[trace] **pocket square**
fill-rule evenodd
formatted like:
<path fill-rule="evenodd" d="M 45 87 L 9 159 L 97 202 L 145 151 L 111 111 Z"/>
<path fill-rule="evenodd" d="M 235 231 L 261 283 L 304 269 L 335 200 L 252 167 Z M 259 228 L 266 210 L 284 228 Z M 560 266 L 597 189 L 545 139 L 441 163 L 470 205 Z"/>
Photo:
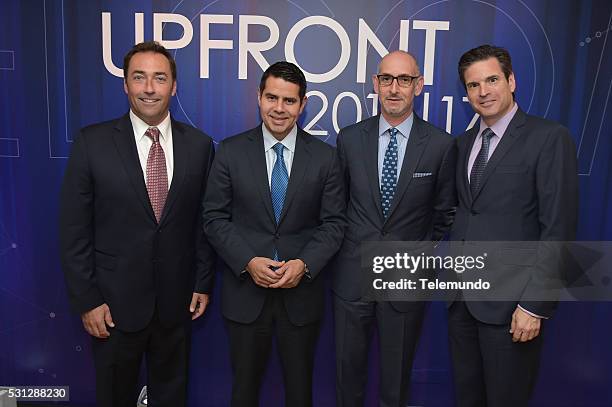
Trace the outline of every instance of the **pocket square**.
<path fill-rule="evenodd" d="M 413 178 L 421 178 L 430 176 L 433 174 L 430 172 L 416 172 L 413 174 Z"/>

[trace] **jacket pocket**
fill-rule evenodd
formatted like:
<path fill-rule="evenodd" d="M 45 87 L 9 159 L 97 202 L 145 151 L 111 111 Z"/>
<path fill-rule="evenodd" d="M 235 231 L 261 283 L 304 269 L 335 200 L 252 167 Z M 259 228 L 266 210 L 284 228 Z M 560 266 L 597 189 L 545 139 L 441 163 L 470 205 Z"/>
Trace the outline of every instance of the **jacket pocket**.
<path fill-rule="evenodd" d="M 517 165 L 500 165 L 495 168 L 495 172 L 498 173 L 514 174 L 523 173 L 527 172 L 528 168 L 527 166 Z"/>
<path fill-rule="evenodd" d="M 95 251 L 95 265 L 96 269 L 99 268 L 109 270 L 114 270 L 116 266 L 117 261 L 116 257 L 99 251 Z"/>
<path fill-rule="evenodd" d="M 537 249 L 533 248 L 501 248 L 499 252 L 500 262 L 507 265 L 526 266 L 532 266 L 536 264 L 537 258 Z"/>

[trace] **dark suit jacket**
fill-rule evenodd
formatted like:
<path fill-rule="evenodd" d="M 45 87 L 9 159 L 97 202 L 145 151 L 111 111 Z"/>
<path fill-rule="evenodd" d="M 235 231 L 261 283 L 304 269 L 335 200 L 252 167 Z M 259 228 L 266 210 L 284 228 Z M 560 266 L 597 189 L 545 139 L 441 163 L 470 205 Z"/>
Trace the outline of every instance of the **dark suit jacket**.
<path fill-rule="evenodd" d="M 173 176 L 163 214 L 158 226 L 150 204 L 129 115 L 117 119 L 83 128 L 74 143 L 66 171 L 61 193 L 60 224 L 60 242 L 62 262 L 71 303 L 76 312 L 83 313 L 104 303 L 108 304 L 115 324 L 121 330 L 138 331 L 149 323 L 156 307 L 162 324 L 169 326 L 189 319 L 188 308 L 193 291 L 207 293 L 211 288 L 214 269 L 214 253 L 204 238 L 201 226 L 201 202 L 214 153 L 211 139 L 195 128 L 172 120 L 174 162 Z"/>
<path fill-rule="evenodd" d="M 459 203 L 450 238 L 456 241 L 569 241 L 575 238 L 577 221 L 578 191 L 577 169 L 575 145 L 568 130 L 560 124 L 526 114 L 519 108 L 486 166 L 479 191 L 472 197 L 468 180 L 467 168 L 469 155 L 480 127 L 475 126 L 457 139 L 458 149 L 457 184 Z M 467 306 L 474 317 L 486 323 L 499 324 L 509 323 L 517 304 L 532 312 L 542 316 L 549 316 L 554 312 L 555 302 L 533 301 L 539 294 L 538 273 L 530 275 L 518 271 L 530 271 L 524 257 L 517 257 L 515 265 L 509 264 L 507 275 L 501 276 L 504 280 L 505 295 L 513 297 L 517 301 L 467 302 Z M 532 301 L 521 301 L 527 297 Z"/>
<path fill-rule="evenodd" d="M 342 129 L 337 139 L 338 154 L 342 165 L 348 196 L 347 218 L 348 224 L 343 244 L 334 262 L 334 292 L 343 299 L 353 301 L 361 298 L 360 243 L 366 241 L 436 241 L 442 239 L 452 223 L 456 202 L 454 176 L 456 160 L 456 149 L 454 141 L 448 134 L 424 121 L 414 114 L 414 119 L 389 216 L 385 221 L 382 213 L 378 169 L 379 115 Z M 413 302 L 392 302 L 393 306 L 399 311 L 412 309 Z M 432 173 L 428 176 L 414 178 L 413 173 Z"/>
<path fill-rule="evenodd" d="M 247 273 L 242 274 L 249 261 L 256 256 L 272 258 L 276 246 L 280 260 L 301 259 L 308 265 L 312 280 L 304 276 L 297 287 L 281 290 L 290 320 L 298 326 L 319 320 L 323 309 L 323 283 L 319 273 L 339 247 L 343 237 L 345 201 L 338 160 L 334 148 L 299 129 L 289 182 L 279 225 L 275 221 L 267 173 L 262 130 L 260 126 L 224 140 L 219 145 L 209 180 L 204 203 L 205 232 L 210 242 L 225 262 L 222 293 L 222 312 L 227 319 L 242 323 L 250 323 L 260 315 L 268 290 L 256 285 Z"/>

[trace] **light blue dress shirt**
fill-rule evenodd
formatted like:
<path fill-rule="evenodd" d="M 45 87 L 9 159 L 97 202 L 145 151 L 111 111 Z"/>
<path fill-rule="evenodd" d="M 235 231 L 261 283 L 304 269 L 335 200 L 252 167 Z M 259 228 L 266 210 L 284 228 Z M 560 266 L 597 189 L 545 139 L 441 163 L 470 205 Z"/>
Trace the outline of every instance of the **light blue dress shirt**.
<path fill-rule="evenodd" d="M 413 113 L 403 122 L 394 128 L 399 130 L 396 137 L 397 138 L 398 148 L 398 155 L 397 172 L 398 180 L 401 173 L 401 170 L 404 159 L 407 143 L 408 142 L 414 119 Z M 380 115 L 379 122 L 379 132 L 378 155 L 378 165 L 379 187 L 382 182 L 382 171 L 385 153 L 390 142 L 390 138 L 389 129 L 393 127 L 385 119 L 382 114 Z"/>

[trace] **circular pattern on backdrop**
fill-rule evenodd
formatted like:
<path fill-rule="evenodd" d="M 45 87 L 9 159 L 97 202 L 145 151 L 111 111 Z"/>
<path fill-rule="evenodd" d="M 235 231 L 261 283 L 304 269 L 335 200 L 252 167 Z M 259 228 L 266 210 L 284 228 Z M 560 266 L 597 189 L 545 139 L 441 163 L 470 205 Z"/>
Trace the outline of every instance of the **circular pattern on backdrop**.
<path fill-rule="evenodd" d="M 471 0 L 472 2 L 492 8 L 496 10 L 508 19 L 520 34 L 520 36 L 525 40 L 530 52 L 534 86 L 532 86 L 531 94 L 525 111 L 530 112 L 535 99 L 536 90 L 538 83 L 538 67 L 536 64 L 534 50 L 530 39 L 523 28 L 525 21 L 519 22 L 505 10 L 498 6 L 482 0 Z M 542 66 L 549 66 L 551 70 L 551 82 L 550 91 L 546 108 L 543 116 L 546 117 L 550 108 L 554 92 L 555 67 L 553 54 L 549 39 L 540 21 L 533 11 L 523 1 L 519 0 L 519 2 L 533 18 L 540 29 L 548 48 L 549 63 Z M 401 0 L 390 7 L 388 11 L 375 28 L 373 33 L 378 34 L 388 18 L 390 17 L 397 8 L 406 2 L 406 0 Z M 176 92 L 176 100 L 179 108 L 190 125 L 197 127 L 182 102 L 180 92 Z M 425 6 L 415 12 L 406 18 L 412 20 L 422 12 L 433 7 L 449 2 L 451 0 L 441 0 Z M 205 5 L 195 12 L 189 20 L 191 23 L 195 20 L 206 10 L 221 0 L 215 0 Z M 306 16 L 312 15 L 303 7 L 290 0 L 286 0 L 286 2 L 297 9 Z M 386 46 L 390 49 L 390 44 L 394 42 L 399 34 L 399 28 Z M 180 0 L 174 7 L 171 12 L 174 13 L 179 7 L 184 6 L 184 0 Z M 366 100 L 366 84 L 364 83 L 361 90 L 363 100 Z M 330 7 L 324 2 L 322 3 L 334 18 L 335 16 Z M 368 116 L 372 113 L 367 103 L 365 105 L 365 111 Z M 179 54 L 180 49 L 175 49 L 173 53 L 175 60 Z M 585 42 L 588 43 L 593 39 L 588 36 Z M 315 127 L 323 130 L 320 124 L 316 123 Z M 324 141 L 326 141 L 330 138 L 330 131 Z M 600 31 L 598 37 L 596 32 L 595 35 L 598 39 L 601 35 Z M 162 28 L 162 32 L 165 27 L 165 23 Z M 581 47 L 585 43 L 581 42 Z"/>
<path fill-rule="evenodd" d="M 179 108 L 184 115 L 186 120 L 194 127 L 198 128 L 185 109 L 181 101 L 180 93 L 177 89 L 177 92 L 175 98 L 179 107 Z M 201 8 L 188 20 L 192 22 L 199 17 L 201 13 L 211 6 L 219 2 L 221 0 L 215 0 Z M 295 7 L 307 16 L 310 16 L 311 14 L 303 8 L 290 0 L 286 0 L 289 4 Z M 180 0 L 174 7 L 170 13 L 174 13 L 184 2 L 184 0 Z M 322 0 L 320 1 L 329 11 L 332 15 L 332 17 L 336 17 L 335 16 L 327 4 Z M 177 56 L 180 49 L 174 49 L 173 56 L 176 61 Z M 328 130 L 328 135 L 322 140 L 327 142 L 330 136 L 330 132 Z M 314 126 L 321 130 L 325 130 L 318 124 Z M 162 29 L 162 34 L 164 29 L 166 24 L 163 24 Z M 213 139 L 214 144 L 218 144 L 218 141 Z"/>
<path fill-rule="evenodd" d="M 533 73 L 533 86 L 529 102 L 525 111 L 529 113 L 535 98 L 535 93 L 537 85 L 537 66 L 535 60 L 535 56 L 531 42 L 521 25 L 507 12 L 501 8 L 497 6 L 481 0 L 472 0 L 472 2 L 477 3 L 494 8 L 509 19 L 521 34 L 528 46 L 530 51 L 532 61 Z M 547 65 L 550 66 L 552 71 L 551 76 L 551 88 L 546 108 L 543 116 L 546 117 L 550 108 L 554 92 L 555 67 L 554 62 L 554 57 L 549 39 L 540 21 L 535 14 L 523 1 L 518 1 L 523 5 L 536 21 L 546 41 L 551 62 Z M 402 0 L 394 5 L 382 19 L 374 31 L 377 34 L 380 29 L 384 24 L 386 19 L 392 14 L 393 10 L 407 0 Z M 441 0 L 423 7 L 412 14 L 407 19 L 411 20 L 421 12 L 434 6 L 449 2 L 451 0 Z M 388 50 L 399 34 L 399 28 L 387 45 Z M 362 95 L 364 99 L 366 98 L 365 91 L 365 83 L 362 87 Z M 366 110 L 369 116 L 371 113 L 366 103 Z M 368 49 L 371 47 L 368 44 Z"/>
<path fill-rule="evenodd" d="M 585 39 L 579 42 L 579 46 L 583 48 L 586 44 L 590 44 L 593 41 L 594 37 L 598 39 L 602 37 L 604 33 L 608 33 L 612 28 L 612 27 L 608 27 L 608 28 L 602 31 L 596 31 L 593 35 L 585 37 Z"/>

